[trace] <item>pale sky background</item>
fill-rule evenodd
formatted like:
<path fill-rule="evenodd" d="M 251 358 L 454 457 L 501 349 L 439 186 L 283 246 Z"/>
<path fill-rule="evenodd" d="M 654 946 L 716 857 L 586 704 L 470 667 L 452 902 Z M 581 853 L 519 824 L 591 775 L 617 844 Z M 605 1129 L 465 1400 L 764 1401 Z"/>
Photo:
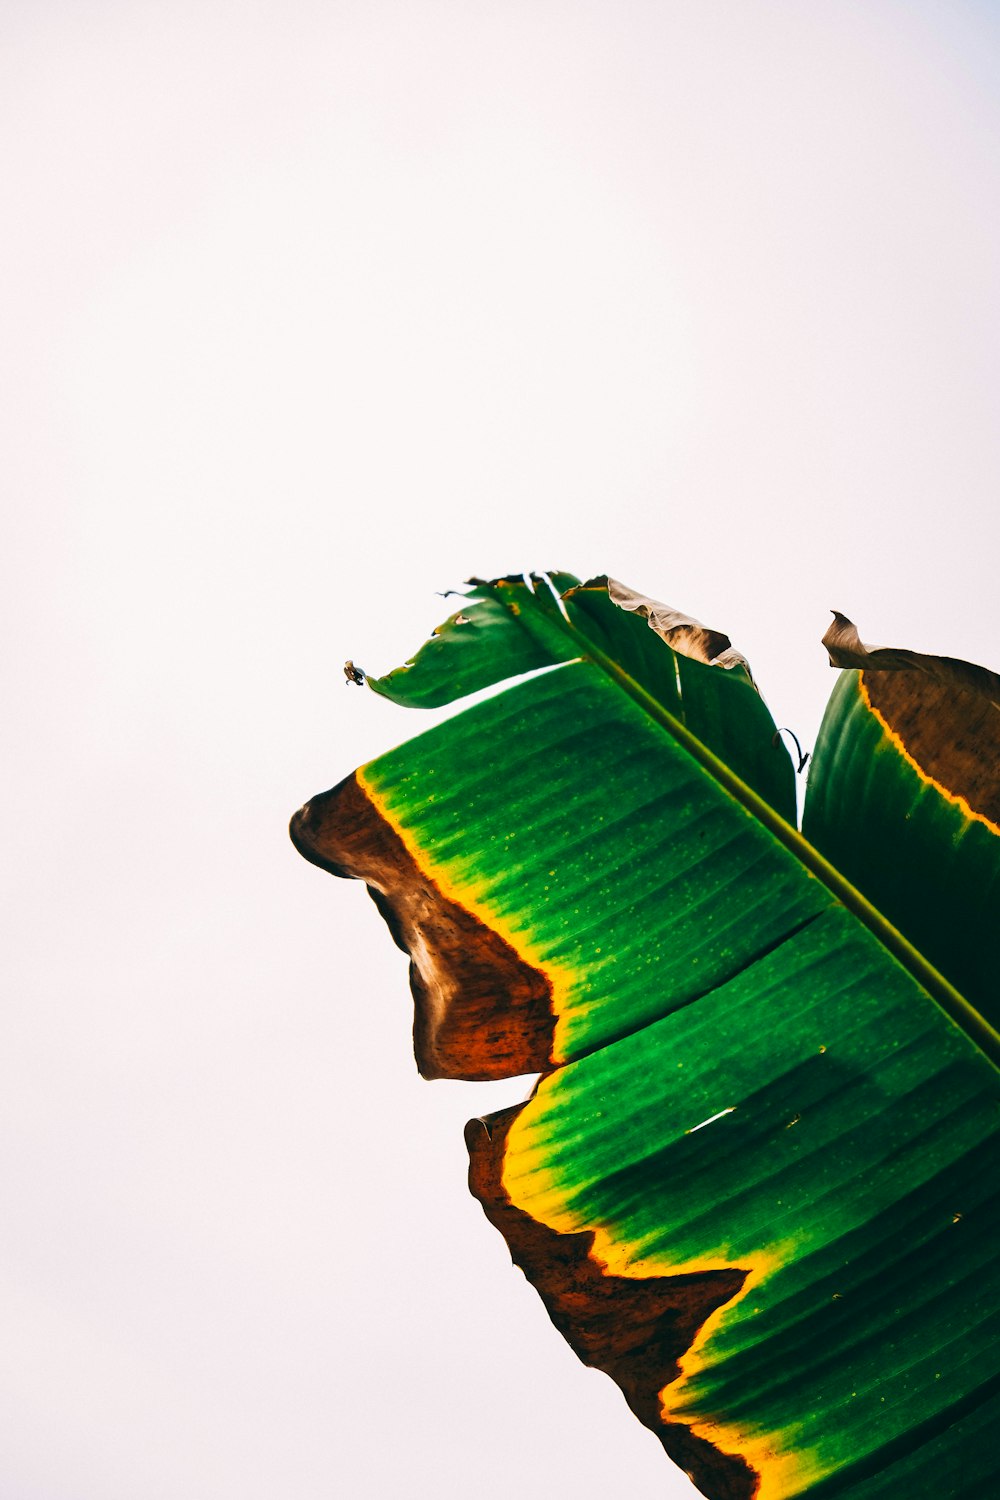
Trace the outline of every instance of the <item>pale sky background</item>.
<path fill-rule="evenodd" d="M 343 686 L 343 658 L 380 671 L 405 658 L 448 609 L 434 594 L 469 576 L 548 567 L 612 574 L 731 632 L 779 719 L 810 745 L 834 679 L 818 643 L 833 605 L 856 617 L 866 638 L 1000 662 L 997 610 L 1000 298 L 1000 5 L 680 0 L 308 3 L 0 0 L 2 459 L 5 940 L 0 1067 L 0 1500 L 321 1500 L 681 1497 L 689 1493 L 606 1379 L 577 1363 L 465 1189 L 464 1119 L 523 1096 L 523 1085 L 421 1084 L 412 1065 L 406 967 L 361 888 L 333 881 L 297 858 L 284 831 L 295 806 L 429 721 Z"/>

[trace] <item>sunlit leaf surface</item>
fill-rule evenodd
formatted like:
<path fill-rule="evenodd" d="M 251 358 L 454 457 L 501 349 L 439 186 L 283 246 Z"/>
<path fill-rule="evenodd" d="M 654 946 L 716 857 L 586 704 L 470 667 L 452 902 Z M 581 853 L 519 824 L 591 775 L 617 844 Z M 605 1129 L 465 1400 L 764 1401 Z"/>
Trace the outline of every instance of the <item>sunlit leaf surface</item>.
<path fill-rule="evenodd" d="M 633 1409 L 710 1497 L 981 1496 L 1000 1489 L 1000 1460 L 982 1439 L 998 1416 L 997 1133 L 1000 1128 L 993 937 L 997 900 L 996 715 L 987 673 L 957 682 L 908 652 L 845 672 L 824 723 L 806 803 L 807 842 L 794 827 L 793 770 L 745 665 L 726 637 L 613 582 L 555 575 L 474 583 L 462 606 L 409 664 L 370 686 L 404 704 L 437 705 L 497 683 L 506 689 L 365 767 L 295 815 L 292 838 L 305 857 L 335 873 L 364 879 L 411 963 L 417 1063 L 426 1075 L 476 1078 L 544 1074 L 527 1104 L 468 1127 L 472 1187 L 577 1353 L 617 1379 Z"/>

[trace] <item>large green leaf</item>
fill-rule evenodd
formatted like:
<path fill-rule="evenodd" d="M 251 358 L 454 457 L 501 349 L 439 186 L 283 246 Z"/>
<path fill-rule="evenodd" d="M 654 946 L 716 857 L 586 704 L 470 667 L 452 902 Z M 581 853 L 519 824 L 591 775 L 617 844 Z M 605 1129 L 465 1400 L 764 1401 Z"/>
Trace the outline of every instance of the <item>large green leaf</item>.
<path fill-rule="evenodd" d="M 476 583 L 460 611 L 405 669 L 371 685 L 405 702 L 432 703 L 534 672 L 311 800 L 292 822 L 296 847 L 323 868 L 365 879 L 411 962 L 417 1060 L 425 1074 L 478 1078 L 544 1072 L 528 1104 L 469 1128 L 473 1188 L 578 1354 L 618 1379 L 633 1409 L 712 1497 L 980 1495 L 1000 1478 L 1000 1461 L 967 1447 L 997 1414 L 996 1144 L 1000 1113 L 995 1034 L 963 996 L 877 908 L 792 827 L 791 770 L 768 715 L 728 640 L 603 579 L 582 587 L 565 577 Z"/>

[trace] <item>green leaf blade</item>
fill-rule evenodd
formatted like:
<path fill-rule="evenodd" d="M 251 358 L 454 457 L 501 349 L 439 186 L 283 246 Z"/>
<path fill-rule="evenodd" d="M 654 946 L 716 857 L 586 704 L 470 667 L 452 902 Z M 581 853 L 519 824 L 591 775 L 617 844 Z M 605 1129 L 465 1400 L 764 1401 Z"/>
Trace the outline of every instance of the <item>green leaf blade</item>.
<path fill-rule="evenodd" d="M 551 1061 L 565 1061 L 692 1001 L 830 904 L 832 897 L 721 788 L 705 777 L 697 763 L 591 663 L 575 663 L 510 689 L 364 768 L 365 786 L 405 839 L 420 850 L 428 873 L 517 945 L 527 959 L 552 976 L 556 995 L 556 1036 Z"/>
<path fill-rule="evenodd" d="M 976 811 L 964 797 L 969 788 L 953 776 L 948 786 L 924 769 L 872 700 L 872 691 L 886 695 L 888 677 L 896 700 L 904 693 L 918 706 L 925 701 L 924 724 L 932 724 L 944 690 L 922 672 L 868 673 L 844 671 L 832 696 L 814 752 L 803 817 L 803 833 L 897 926 L 994 1026 L 1000 1025 L 1000 999 L 995 936 L 1000 918 L 1000 829 L 993 818 L 993 787 L 976 786 Z M 996 724 L 984 742 L 978 767 L 988 776 L 1000 770 L 994 744 L 1000 744 L 1000 714 L 989 702 L 976 706 L 966 693 L 949 689 L 950 702 L 969 700 L 962 731 L 951 728 L 952 716 L 945 718 L 938 733 L 970 736 L 969 718 L 978 712 Z"/>
<path fill-rule="evenodd" d="M 503 1187 L 513 1204 L 565 1234 L 593 1232 L 595 1254 L 613 1274 L 684 1276 L 734 1265 L 749 1279 L 688 1372 L 663 1390 L 666 1418 L 715 1435 L 723 1451 L 744 1454 L 762 1474 L 761 1495 L 796 1494 L 935 1417 L 942 1405 L 970 1395 L 996 1372 L 996 1346 L 981 1330 L 983 1316 L 1000 1308 L 1000 1285 L 991 1245 L 1000 1212 L 995 1171 L 1000 1114 L 997 1071 L 904 970 L 846 913 L 831 910 L 728 984 L 689 1007 L 546 1078 L 509 1131 Z M 605 1118 L 607 1100 L 614 1100 L 614 1127 Z M 942 1381 L 923 1378 L 934 1363 Z"/>
<path fill-rule="evenodd" d="M 473 580 L 461 609 L 448 618 L 409 662 L 382 677 L 367 679 L 371 689 L 407 707 L 442 707 L 480 690 L 544 668 L 579 658 L 594 660 L 615 674 L 619 683 L 647 696 L 723 759 L 788 821 L 795 821 L 794 772 L 771 717 L 743 667 L 714 667 L 674 649 L 638 615 L 614 602 L 610 590 L 623 588 L 604 578 L 580 586 L 569 574 L 534 575 L 528 584 L 521 578 L 508 578 L 489 583 Z M 728 645 L 728 637 L 697 630 Z"/>
<path fill-rule="evenodd" d="M 611 591 L 629 592 L 612 580 L 601 578 L 571 590 L 563 599 L 571 622 L 608 659 L 621 668 L 790 823 L 796 823 L 795 775 L 773 720 L 743 664 L 728 667 L 716 666 L 672 646 L 660 637 L 643 616 L 616 605 Z M 728 646 L 728 636 L 717 640 Z"/>
<path fill-rule="evenodd" d="M 472 588 L 463 600 L 463 605 L 439 627 L 411 661 L 383 676 L 367 679 L 368 686 L 380 695 L 407 707 L 434 708 L 445 706 L 481 690 L 570 658 L 574 649 L 561 632 L 546 627 L 544 616 L 539 617 L 532 631 L 522 623 L 522 610 L 533 609 L 531 591 L 519 580 L 500 580 L 495 589 Z"/>

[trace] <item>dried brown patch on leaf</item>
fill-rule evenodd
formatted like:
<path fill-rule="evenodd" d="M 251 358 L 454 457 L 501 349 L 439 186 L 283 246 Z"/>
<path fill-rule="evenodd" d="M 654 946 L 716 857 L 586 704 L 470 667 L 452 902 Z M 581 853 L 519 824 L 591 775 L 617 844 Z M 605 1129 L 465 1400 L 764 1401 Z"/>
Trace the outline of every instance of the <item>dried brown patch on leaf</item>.
<path fill-rule="evenodd" d="M 1000 710 L 988 699 L 917 672 L 864 671 L 862 679 L 868 700 L 923 772 L 953 794 L 963 799 L 972 810 L 995 825 L 1000 823 Z"/>
<path fill-rule="evenodd" d="M 616 580 L 605 576 L 588 581 L 583 587 L 605 587 L 612 602 L 624 610 L 636 613 L 646 619 L 651 629 L 676 651 L 706 664 L 730 668 L 738 666 L 749 672 L 749 666 L 744 656 L 734 648 L 728 635 L 706 626 L 692 617 L 632 589 Z"/>
<path fill-rule="evenodd" d="M 823 639 L 833 666 L 861 668 L 863 689 L 870 705 L 919 770 L 952 795 L 963 799 L 975 813 L 995 824 L 1000 822 L 1000 677 L 989 669 L 953 658 L 931 656 L 902 649 L 870 647 L 861 641 L 854 623 L 835 611 L 834 621 Z"/>
<path fill-rule="evenodd" d="M 747 1274 L 740 1269 L 661 1277 L 630 1278 L 612 1275 L 592 1256 L 593 1232 L 560 1233 L 540 1223 L 512 1203 L 501 1182 L 507 1133 L 522 1105 L 467 1124 L 466 1141 L 470 1156 L 470 1187 L 491 1222 L 502 1233 L 514 1260 L 538 1292 L 553 1322 L 583 1362 L 608 1374 L 620 1386 L 633 1413 L 658 1437 L 667 1453 L 711 1500 L 752 1500 L 759 1477 L 740 1456 L 723 1453 L 684 1425 L 664 1420 L 659 1392 L 679 1375 L 679 1362 L 710 1315 L 740 1292 Z"/>
<path fill-rule="evenodd" d="M 878 672 L 917 671 L 953 689 L 980 696 L 1000 709 L 1000 675 L 984 667 L 955 658 L 928 655 L 901 648 L 873 647 L 862 642 L 855 624 L 838 611 L 832 611 L 834 619 L 821 641 L 828 651 L 830 665 L 843 668 L 857 668 Z"/>
<path fill-rule="evenodd" d="M 397 945 L 410 956 L 410 984 L 414 999 L 414 1053 L 423 1077 L 489 1080 L 542 1071 L 550 1066 L 554 1026 L 549 982 L 544 974 L 524 962 L 508 943 L 462 906 L 444 896 L 370 800 L 354 775 L 307 803 L 292 819 L 289 833 L 296 848 L 308 860 L 335 875 L 364 880 Z"/>

